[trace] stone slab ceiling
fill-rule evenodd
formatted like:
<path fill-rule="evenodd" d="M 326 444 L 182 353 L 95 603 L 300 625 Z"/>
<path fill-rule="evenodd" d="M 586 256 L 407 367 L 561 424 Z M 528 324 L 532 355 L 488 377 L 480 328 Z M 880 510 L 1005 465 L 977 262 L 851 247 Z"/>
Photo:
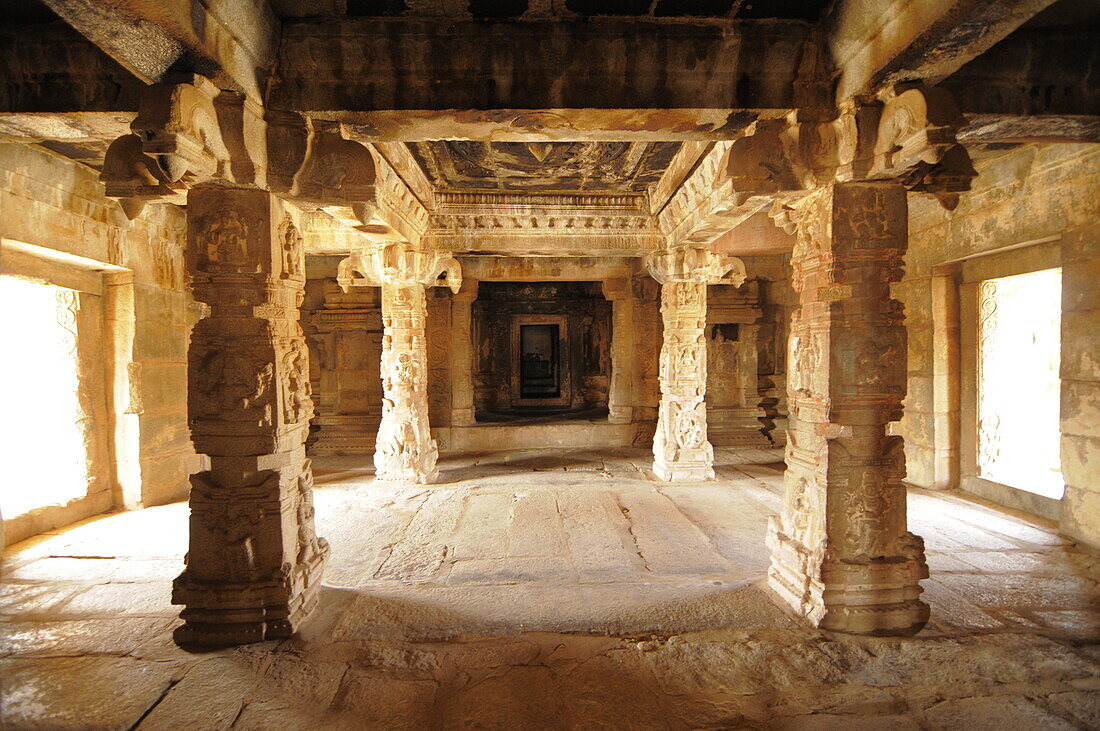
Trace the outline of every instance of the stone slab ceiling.
<path fill-rule="evenodd" d="M 472 18 L 566 18 L 592 16 L 662 17 L 771 18 L 817 21 L 829 0 L 271 0 L 270 4 L 280 17 L 287 18 L 332 15 Z"/>
<path fill-rule="evenodd" d="M 417 161 L 437 188 L 446 189 L 530 192 L 573 191 L 625 193 L 642 191 L 658 181 L 680 147 L 680 142 L 571 142 L 549 143 L 446 141 L 412 143 L 409 147 Z"/>

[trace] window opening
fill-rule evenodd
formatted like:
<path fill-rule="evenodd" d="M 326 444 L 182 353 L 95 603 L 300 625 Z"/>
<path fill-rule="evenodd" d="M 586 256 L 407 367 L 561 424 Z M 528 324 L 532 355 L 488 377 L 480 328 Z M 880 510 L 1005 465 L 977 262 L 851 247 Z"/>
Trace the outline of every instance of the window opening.
<path fill-rule="evenodd" d="M 986 479 L 1059 500 L 1065 491 L 1060 466 L 1060 379 L 1061 269 L 1050 269 L 983 281 L 979 290 L 978 377 L 978 474 Z"/>
<path fill-rule="evenodd" d="M 80 404 L 77 341 L 78 297 L 76 291 L 7 276 L 0 276 L 0 309 L 3 313 L 5 341 L 10 347 L 0 361 L 0 380 L 13 386 L 8 389 L 0 430 L 0 442 L 4 444 L 6 473 L 0 484 L 0 508 L 5 519 L 15 518 L 38 508 L 65 504 L 87 494 L 88 472 L 84 422 L 86 414 Z"/>

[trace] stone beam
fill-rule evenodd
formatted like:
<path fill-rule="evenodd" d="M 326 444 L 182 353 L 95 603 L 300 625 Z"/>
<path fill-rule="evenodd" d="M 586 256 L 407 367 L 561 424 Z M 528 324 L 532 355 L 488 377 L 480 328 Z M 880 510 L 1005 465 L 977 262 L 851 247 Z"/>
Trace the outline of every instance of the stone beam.
<path fill-rule="evenodd" d="M 417 141 L 428 139 L 471 140 L 502 142 L 607 141 L 697 141 L 708 142 L 732 139 L 743 135 L 746 128 L 756 120 L 782 117 L 788 110 L 766 108 L 746 109 L 724 108 L 628 109 L 593 108 L 457 110 L 402 110 L 326 111 L 312 112 L 315 116 L 345 122 L 353 138 L 366 142 Z"/>
<path fill-rule="evenodd" d="M 929 83 L 938 83 L 1003 39 L 1036 14 L 1051 4 L 1052 0 L 903 0 L 840 0 L 822 21 L 835 68 L 840 70 L 836 99 L 843 100 L 891 83 L 922 79 Z"/>
<path fill-rule="evenodd" d="M 752 216 L 735 228 L 718 238 L 709 245 L 708 249 L 716 253 L 725 253 L 737 256 L 753 255 L 782 254 L 791 253 L 795 243 L 795 236 L 774 224 L 767 212 L 760 212 Z"/>
<path fill-rule="evenodd" d="M 265 0 L 162 0 L 155 2 L 140 0 L 43 0 L 55 13 L 98 46 L 122 66 L 147 83 L 159 82 L 170 69 L 197 72 L 209 77 L 221 88 L 243 92 L 256 101 L 261 99 L 267 76 L 275 61 L 279 34 L 279 23 Z"/>
<path fill-rule="evenodd" d="M 957 136 L 960 142 L 967 145 L 1001 143 L 1056 142 L 1100 142 L 1100 115 L 1048 115 L 1022 116 L 1003 114 L 971 114 L 967 116 L 968 124 L 960 130 Z"/>
<path fill-rule="evenodd" d="M 670 247 L 707 245 L 771 205 L 777 193 L 799 188 L 787 158 L 786 146 L 781 134 L 786 127 L 782 121 L 757 122 L 751 129 L 751 134 L 733 141 L 715 144 L 657 215 L 659 226 Z"/>
<path fill-rule="evenodd" d="M 610 279 L 630 278 L 637 273 L 637 257 L 538 257 L 458 256 L 464 276 L 480 281 L 542 282 L 549 281 L 591 281 L 600 282 Z"/>
<path fill-rule="evenodd" d="M 376 18 L 284 22 L 278 74 L 268 97 L 269 107 L 345 121 L 361 134 L 396 139 L 404 135 L 396 116 L 379 116 L 375 110 L 434 112 L 446 109 L 452 117 L 425 135 L 423 124 L 431 124 L 431 115 L 411 119 L 419 139 L 471 135 L 484 139 L 482 123 L 489 121 L 501 128 L 568 128 L 572 121 L 522 112 L 472 112 L 469 117 L 480 126 L 472 132 L 462 132 L 455 123 L 467 113 L 450 110 L 555 110 L 559 110 L 715 109 L 719 112 L 703 125 L 711 132 L 728 124 L 743 128 L 741 119 L 728 120 L 729 110 L 788 109 L 794 105 L 794 88 L 810 28 L 801 22 L 707 20 L 644 22 L 600 18 L 576 23 L 534 21 L 490 23 Z M 622 127 L 688 131 L 700 120 L 672 112 L 665 121 L 623 119 Z"/>
<path fill-rule="evenodd" d="M 939 85 L 952 93 L 960 109 L 966 114 L 1035 115 L 1100 115 L 1100 86 L 1096 83 L 1094 70 L 1100 62 L 1100 30 L 1091 26 L 1023 28 L 961 68 Z"/>
<path fill-rule="evenodd" d="M 55 20 L 44 23 L 0 25 L 0 66 L 3 70 L 4 83 L 0 87 L 0 114 L 53 114 L 57 113 L 136 112 L 145 83 L 64 22 Z"/>

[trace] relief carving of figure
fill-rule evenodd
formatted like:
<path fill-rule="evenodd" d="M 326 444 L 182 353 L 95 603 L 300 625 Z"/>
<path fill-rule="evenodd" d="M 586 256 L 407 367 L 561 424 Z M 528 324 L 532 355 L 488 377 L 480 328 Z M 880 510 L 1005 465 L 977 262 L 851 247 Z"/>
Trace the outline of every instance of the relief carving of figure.
<path fill-rule="evenodd" d="M 882 389 L 890 384 L 892 371 L 897 360 L 897 350 L 892 346 L 879 346 L 868 341 L 860 349 L 855 360 L 855 374 L 857 386 L 875 389 Z"/>
<path fill-rule="evenodd" d="M 686 449 L 696 449 L 702 446 L 705 439 L 705 425 L 698 408 L 686 408 L 679 411 L 676 417 L 675 433 L 677 442 L 680 447 Z"/>
<path fill-rule="evenodd" d="M 298 477 L 297 511 L 297 562 L 302 565 L 323 549 L 321 544 L 322 540 L 317 538 L 314 527 L 314 519 L 315 513 L 312 495 L 312 471 L 307 460 L 306 470 Z"/>
<path fill-rule="evenodd" d="M 254 422 L 259 426 L 268 426 L 272 422 L 270 395 L 274 372 L 273 364 L 259 359 L 239 350 L 215 349 L 202 355 L 197 368 L 197 386 L 192 397 L 192 417 L 227 421 Z"/>
<path fill-rule="evenodd" d="M 676 306 L 681 308 L 701 305 L 702 301 L 700 293 L 706 290 L 697 284 L 692 282 L 678 282 L 675 284 L 676 290 Z"/>
<path fill-rule="evenodd" d="M 288 216 L 279 226 L 278 239 L 281 245 L 282 259 L 283 264 L 281 278 L 285 279 L 301 277 L 303 272 L 302 263 L 303 240 L 301 235 Z"/>
<path fill-rule="evenodd" d="M 284 358 L 284 423 L 290 424 L 297 423 L 309 417 L 311 390 L 305 349 L 301 343 L 296 343 L 292 349 Z"/>
<path fill-rule="evenodd" d="M 700 347 L 696 344 L 691 344 L 685 346 L 678 351 L 675 360 L 675 365 L 676 375 L 682 378 L 691 378 L 697 376 L 701 360 Z"/>
<path fill-rule="evenodd" d="M 880 477 L 866 472 L 862 475 L 853 477 L 849 490 L 845 495 L 845 506 L 847 521 L 844 537 L 847 545 L 854 555 L 872 558 L 882 555 L 887 538 L 886 533 L 889 505 L 884 486 Z"/>
<path fill-rule="evenodd" d="M 791 358 L 793 362 L 793 383 L 794 391 L 804 396 L 810 396 L 814 395 L 813 382 L 813 377 L 820 361 L 820 355 L 815 338 L 810 335 L 800 335 L 791 337 Z"/>
<path fill-rule="evenodd" d="M 220 538 L 222 545 L 218 552 L 226 578 L 231 581 L 248 581 L 254 579 L 259 569 L 256 559 L 254 543 L 256 532 L 265 515 L 265 511 L 261 506 L 253 504 L 233 504 L 222 502 L 205 503 L 195 511 L 197 521 L 214 535 Z"/>
<path fill-rule="evenodd" d="M 199 239 L 205 252 L 207 265 L 214 271 L 235 271 L 258 270 L 258 262 L 251 261 L 249 239 L 257 227 L 254 221 L 244 212 L 232 207 L 226 207 L 213 214 L 202 219 Z"/>

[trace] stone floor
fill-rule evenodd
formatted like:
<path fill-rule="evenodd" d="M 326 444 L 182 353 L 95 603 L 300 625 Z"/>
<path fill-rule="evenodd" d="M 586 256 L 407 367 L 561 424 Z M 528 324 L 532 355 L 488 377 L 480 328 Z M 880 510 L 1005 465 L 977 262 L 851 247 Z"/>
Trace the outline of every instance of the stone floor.
<path fill-rule="evenodd" d="M 318 529 L 334 546 L 318 613 L 297 639 L 206 653 L 187 653 L 170 642 L 177 609 L 168 604 L 170 580 L 179 572 L 186 547 L 186 505 L 178 504 L 98 518 L 9 548 L 0 587 L 0 679 L 3 728 L 146 729 L 280 728 L 640 728 L 941 729 L 1100 728 L 1100 561 L 1058 536 L 1048 525 L 954 494 L 910 491 L 910 526 L 925 538 L 933 578 L 924 582 L 934 621 L 912 639 L 858 638 L 810 630 L 774 606 L 760 582 L 768 561 L 763 542 L 766 517 L 778 509 L 782 481 L 779 451 L 717 449 L 719 481 L 702 485 L 667 485 L 653 480 L 645 450 L 549 451 L 450 456 L 441 461 L 445 483 L 427 488 L 372 483 L 368 459 L 332 458 L 316 461 Z"/>

